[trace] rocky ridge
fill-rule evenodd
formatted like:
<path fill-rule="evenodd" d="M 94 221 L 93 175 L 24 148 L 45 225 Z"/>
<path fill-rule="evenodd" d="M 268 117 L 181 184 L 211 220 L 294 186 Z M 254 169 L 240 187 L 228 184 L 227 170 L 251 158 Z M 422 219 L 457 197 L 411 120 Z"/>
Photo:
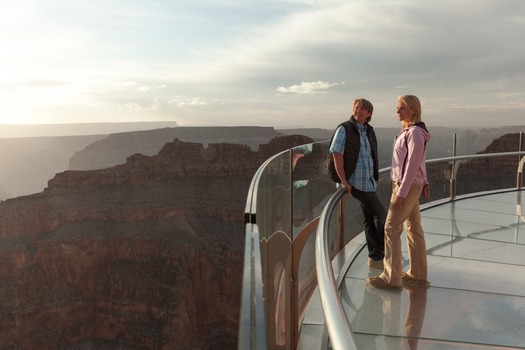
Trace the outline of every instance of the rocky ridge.
<path fill-rule="evenodd" d="M 132 155 L 123 164 L 99 170 L 61 172 L 51 179 L 43 192 L 0 202 L 0 342 L 3 348 L 32 349 L 210 349 L 235 347 L 238 325 L 244 240 L 243 214 L 248 186 L 258 166 L 271 155 L 294 146 L 311 142 L 308 137 L 292 135 L 275 138 L 255 152 L 245 145 L 233 144 L 210 144 L 206 147 L 201 144 L 175 140 L 166 144 L 156 156 Z"/>
<path fill-rule="evenodd" d="M 123 163 L 130 154 L 137 153 L 150 156 L 157 154 L 164 144 L 174 139 L 178 139 L 182 141 L 201 143 L 205 147 L 209 144 L 227 143 L 232 144 L 243 144 L 248 146 L 253 150 L 257 150 L 259 145 L 267 143 L 274 138 L 283 135 L 270 127 L 250 127 L 181 127 L 111 134 L 105 139 L 94 142 L 76 153 L 70 158 L 69 170 L 82 170 L 101 169 Z"/>

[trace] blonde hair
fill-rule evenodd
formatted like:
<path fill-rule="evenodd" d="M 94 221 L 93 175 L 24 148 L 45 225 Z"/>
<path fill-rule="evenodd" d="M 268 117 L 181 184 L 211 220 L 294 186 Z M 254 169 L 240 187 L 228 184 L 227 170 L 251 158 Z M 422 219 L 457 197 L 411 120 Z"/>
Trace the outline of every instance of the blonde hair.
<path fill-rule="evenodd" d="M 416 96 L 412 95 L 405 95 L 398 98 L 399 103 L 400 102 L 409 109 L 413 112 L 412 119 L 408 124 L 408 126 L 414 125 L 415 124 L 419 122 L 421 122 L 421 116 L 422 112 L 420 100 Z"/>

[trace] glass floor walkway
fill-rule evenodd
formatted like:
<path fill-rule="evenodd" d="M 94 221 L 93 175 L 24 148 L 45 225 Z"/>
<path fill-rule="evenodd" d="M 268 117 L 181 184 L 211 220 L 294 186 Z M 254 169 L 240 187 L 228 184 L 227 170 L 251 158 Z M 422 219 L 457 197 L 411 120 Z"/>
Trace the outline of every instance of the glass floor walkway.
<path fill-rule="evenodd" d="M 525 223 L 521 198 L 525 191 L 512 191 L 462 199 L 434 206 L 422 207 L 422 223 L 426 234 L 430 288 L 405 289 L 401 291 L 381 290 L 366 286 L 365 279 L 369 276 L 377 275 L 382 271 L 367 267 L 366 249 L 355 249 L 364 245 L 363 233 L 358 237 L 361 241 L 346 249 L 346 255 L 352 262 L 345 260 L 344 277 L 340 279 L 340 294 L 359 349 L 525 349 Z M 300 349 L 321 349 L 327 338 L 319 297 L 315 295 L 305 316 L 300 338 Z M 404 259 L 407 259 L 405 235 L 402 235 Z M 406 272 L 408 260 L 403 265 Z"/>

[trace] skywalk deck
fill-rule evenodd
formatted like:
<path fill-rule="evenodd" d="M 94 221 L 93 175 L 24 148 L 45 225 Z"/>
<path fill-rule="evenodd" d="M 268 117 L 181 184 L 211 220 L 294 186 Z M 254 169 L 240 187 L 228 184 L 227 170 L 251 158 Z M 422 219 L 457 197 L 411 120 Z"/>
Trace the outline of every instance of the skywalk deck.
<path fill-rule="evenodd" d="M 334 264 L 343 264 L 344 277 L 340 278 L 340 295 L 358 347 L 364 349 L 525 349 L 525 222 L 521 197 L 525 192 L 522 190 L 471 197 L 422 208 L 422 223 L 426 234 L 430 288 L 416 288 L 399 291 L 381 290 L 366 286 L 365 279 L 369 276 L 378 275 L 381 271 L 367 267 L 367 254 L 362 234 L 347 247 L 343 253 L 345 260 L 335 259 Z M 300 338 L 300 349 L 321 349 L 328 339 L 318 295 L 315 295 L 305 316 Z M 404 271 L 408 265 L 405 237 L 403 233 Z"/>

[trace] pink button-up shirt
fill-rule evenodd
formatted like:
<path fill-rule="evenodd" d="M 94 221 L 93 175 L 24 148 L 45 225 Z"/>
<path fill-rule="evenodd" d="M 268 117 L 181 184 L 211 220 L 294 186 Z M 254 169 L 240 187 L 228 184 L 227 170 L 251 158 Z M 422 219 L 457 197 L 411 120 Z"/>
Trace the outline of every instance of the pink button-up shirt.
<path fill-rule="evenodd" d="M 391 174 L 391 180 L 400 185 L 397 196 L 405 199 L 410 189 L 413 184 L 428 184 L 425 162 L 426 160 L 426 143 L 430 140 L 431 136 L 422 121 L 401 131 L 394 144 Z"/>

